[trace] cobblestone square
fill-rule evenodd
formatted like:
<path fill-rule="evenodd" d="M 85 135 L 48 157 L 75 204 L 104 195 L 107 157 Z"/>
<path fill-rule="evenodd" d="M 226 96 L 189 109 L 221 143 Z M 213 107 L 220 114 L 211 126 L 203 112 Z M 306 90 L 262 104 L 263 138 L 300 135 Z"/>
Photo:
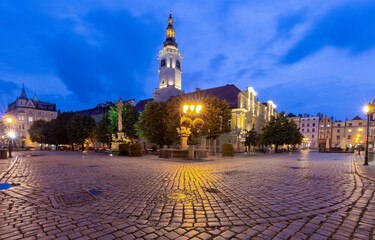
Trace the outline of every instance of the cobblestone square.
<path fill-rule="evenodd" d="M 147 155 L 140 158 L 119 157 L 96 153 L 47 152 L 19 153 L 7 170 L 3 166 L 0 183 L 16 183 L 10 189 L 0 191 L 0 239 L 373 239 L 375 222 L 374 182 L 369 178 L 365 178 L 358 169 L 357 156 L 350 154 L 328 154 L 313 152 L 288 153 L 252 156 L 239 156 L 232 158 L 211 158 L 204 160 L 161 159 L 153 155 Z"/>

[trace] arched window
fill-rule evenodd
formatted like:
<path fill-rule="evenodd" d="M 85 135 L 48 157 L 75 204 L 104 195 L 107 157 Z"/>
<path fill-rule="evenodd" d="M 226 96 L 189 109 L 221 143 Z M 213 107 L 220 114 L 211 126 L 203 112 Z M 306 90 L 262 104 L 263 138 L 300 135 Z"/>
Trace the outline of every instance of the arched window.
<path fill-rule="evenodd" d="M 172 57 L 170 57 L 170 68 L 172 68 Z"/>
<path fill-rule="evenodd" d="M 162 59 L 160 65 L 160 67 L 165 67 L 166 65 L 166 59 Z"/>
<path fill-rule="evenodd" d="M 177 69 L 181 69 L 181 64 L 179 60 L 177 60 L 176 63 L 176 67 Z"/>

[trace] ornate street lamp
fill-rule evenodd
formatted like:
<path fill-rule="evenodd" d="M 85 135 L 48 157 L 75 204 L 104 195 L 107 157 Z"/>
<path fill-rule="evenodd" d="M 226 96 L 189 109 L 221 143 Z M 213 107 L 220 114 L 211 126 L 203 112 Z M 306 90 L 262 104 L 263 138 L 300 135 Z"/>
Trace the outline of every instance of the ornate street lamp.
<path fill-rule="evenodd" d="M 181 138 L 181 149 L 187 149 L 187 142 L 188 138 L 191 134 L 191 128 L 192 126 L 200 128 L 202 126 L 194 126 L 197 125 L 202 125 L 204 121 L 196 117 L 200 114 L 203 107 L 199 104 L 184 104 L 182 108 L 183 112 L 183 114 L 180 121 L 181 127 L 177 129 L 178 132 Z"/>
<path fill-rule="evenodd" d="M 6 116 L 5 118 L 5 122 L 8 126 L 9 129 L 7 135 L 9 140 L 8 143 L 8 147 L 9 157 L 12 157 L 12 144 L 14 138 L 15 140 L 16 135 L 14 131 L 11 130 L 11 126 L 14 122 L 14 121 L 13 117 L 10 116 Z"/>
<path fill-rule="evenodd" d="M 369 137 L 369 133 L 370 117 L 370 113 L 372 112 L 373 108 L 373 107 L 370 103 L 368 104 L 364 107 L 364 110 L 367 114 L 367 123 L 366 140 L 366 147 L 365 158 L 364 165 L 368 165 L 368 151 Z"/>

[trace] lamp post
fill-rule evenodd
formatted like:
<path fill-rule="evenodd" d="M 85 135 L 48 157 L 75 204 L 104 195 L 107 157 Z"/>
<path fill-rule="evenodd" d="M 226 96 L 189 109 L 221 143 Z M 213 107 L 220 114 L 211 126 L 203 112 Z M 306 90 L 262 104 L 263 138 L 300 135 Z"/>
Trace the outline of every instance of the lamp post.
<path fill-rule="evenodd" d="M 9 116 L 7 116 L 6 118 L 5 116 L 5 121 L 8 126 L 9 129 L 7 135 L 9 140 L 8 143 L 8 147 L 9 157 L 12 157 L 12 142 L 15 137 L 16 137 L 15 132 L 11 130 L 11 125 L 12 125 L 14 121 L 13 117 Z"/>
<path fill-rule="evenodd" d="M 366 143 L 365 158 L 364 165 L 368 165 L 368 154 L 369 134 L 370 115 L 371 111 L 372 112 L 373 107 L 370 103 L 368 104 L 364 107 L 364 110 L 367 114 L 367 122 L 366 139 Z"/>
<path fill-rule="evenodd" d="M 202 109 L 202 105 L 198 104 L 197 105 L 193 104 L 184 104 L 183 107 L 183 116 L 181 116 L 181 127 L 177 129 L 179 134 L 181 138 L 181 149 L 187 149 L 187 140 L 188 138 L 191 134 L 191 126 L 193 123 L 192 118 L 193 118 L 200 113 Z"/>

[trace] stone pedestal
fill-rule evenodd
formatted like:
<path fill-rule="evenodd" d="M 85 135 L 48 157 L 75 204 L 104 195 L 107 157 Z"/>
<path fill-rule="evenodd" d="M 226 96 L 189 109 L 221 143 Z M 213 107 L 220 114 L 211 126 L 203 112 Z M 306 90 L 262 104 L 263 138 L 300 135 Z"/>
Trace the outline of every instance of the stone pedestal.
<path fill-rule="evenodd" d="M 181 136 L 181 149 L 184 150 L 188 149 L 187 143 L 188 137 L 189 136 Z"/>
<path fill-rule="evenodd" d="M 195 146 L 193 145 L 189 145 L 188 148 L 188 159 L 194 159 L 194 152 Z"/>
<path fill-rule="evenodd" d="M 118 136 L 117 139 L 119 141 L 124 141 L 125 137 L 124 133 L 122 132 L 118 132 L 117 135 Z"/>
<path fill-rule="evenodd" d="M 115 141 L 117 142 L 112 142 L 111 144 L 111 148 L 112 152 L 114 150 L 119 150 L 119 145 L 121 144 L 125 144 L 125 142 L 121 141 Z"/>

